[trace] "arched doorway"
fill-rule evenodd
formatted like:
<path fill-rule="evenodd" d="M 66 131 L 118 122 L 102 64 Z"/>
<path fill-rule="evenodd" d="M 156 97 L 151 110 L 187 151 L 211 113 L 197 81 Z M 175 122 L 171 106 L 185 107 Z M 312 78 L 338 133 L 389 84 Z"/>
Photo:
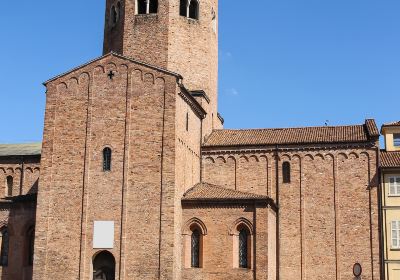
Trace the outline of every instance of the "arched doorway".
<path fill-rule="evenodd" d="M 93 280 L 115 280 L 115 259 L 113 255 L 109 252 L 107 251 L 103 251 L 99 253 L 98 253 L 93 260 Z"/>

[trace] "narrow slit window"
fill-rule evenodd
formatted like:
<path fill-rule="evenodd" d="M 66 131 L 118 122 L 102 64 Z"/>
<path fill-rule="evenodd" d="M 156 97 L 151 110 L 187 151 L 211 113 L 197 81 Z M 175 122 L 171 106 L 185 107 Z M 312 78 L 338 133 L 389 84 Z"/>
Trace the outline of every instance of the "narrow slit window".
<path fill-rule="evenodd" d="M 6 181 L 6 196 L 12 196 L 13 194 L 13 177 L 11 176 L 7 176 Z"/>
<path fill-rule="evenodd" d="M 194 19 L 199 19 L 199 4 L 198 0 L 190 0 L 189 11 L 189 18 Z"/>
<path fill-rule="evenodd" d="M 190 130 L 189 129 L 189 113 L 187 113 L 186 116 L 186 131 Z"/>
<path fill-rule="evenodd" d="M 103 171 L 110 171 L 111 169 L 111 161 L 112 153 L 111 149 L 107 147 L 103 151 Z"/>
<path fill-rule="evenodd" d="M 194 268 L 199 268 L 200 266 L 200 241 L 201 235 L 199 230 L 197 229 L 196 229 L 192 232 L 191 239 L 191 267 Z"/>
<path fill-rule="evenodd" d="M 111 24 L 114 25 L 117 23 L 118 19 L 118 15 L 117 8 L 114 6 L 112 6 L 111 9 Z"/>
<path fill-rule="evenodd" d="M 1 244 L 0 261 L 0 265 L 4 267 L 7 267 L 8 265 L 8 261 L 9 243 L 9 235 L 8 230 L 7 228 L 3 228 L 1 231 L 2 239 Z"/>
<path fill-rule="evenodd" d="M 284 162 L 282 165 L 282 171 L 283 179 L 283 183 L 290 183 L 291 181 L 291 167 L 289 162 Z"/>

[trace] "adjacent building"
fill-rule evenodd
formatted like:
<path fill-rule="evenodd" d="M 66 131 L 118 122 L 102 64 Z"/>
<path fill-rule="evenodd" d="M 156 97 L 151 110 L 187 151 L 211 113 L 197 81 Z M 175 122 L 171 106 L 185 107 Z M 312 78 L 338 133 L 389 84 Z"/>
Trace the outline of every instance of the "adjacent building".
<path fill-rule="evenodd" d="M 381 192 L 383 229 L 382 227 L 383 245 L 382 252 L 384 260 L 384 267 L 385 279 L 395 280 L 400 279 L 400 121 L 382 125 L 381 133 L 384 135 L 385 149 L 381 151 L 381 162 L 380 166 L 381 176 Z"/>

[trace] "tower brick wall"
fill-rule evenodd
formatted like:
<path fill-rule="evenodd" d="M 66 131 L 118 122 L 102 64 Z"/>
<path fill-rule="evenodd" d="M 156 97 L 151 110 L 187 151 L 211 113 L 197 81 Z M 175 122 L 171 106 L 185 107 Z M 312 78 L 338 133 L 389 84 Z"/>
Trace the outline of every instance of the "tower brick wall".
<path fill-rule="evenodd" d="M 111 51 L 157 66 L 182 74 L 184 85 L 190 90 L 204 90 L 210 98 L 210 104 L 207 109 L 207 116 L 203 126 L 203 135 L 209 135 L 212 129 L 218 127 L 217 107 L 218 103 L 217 91 L 218 81 L 218 0 L 200 0 L 198 21 L 179 15 L 180 0 L 158 0 L 158 12 L 154 14 L 137 14 L 135 0 L 107 0 L 106 7 L 103 55 Z M 111 20 L 111 13 L 112 7 L 117 7 L 119 2 L 121 10 L 118 22 L 114 24 Z"/>

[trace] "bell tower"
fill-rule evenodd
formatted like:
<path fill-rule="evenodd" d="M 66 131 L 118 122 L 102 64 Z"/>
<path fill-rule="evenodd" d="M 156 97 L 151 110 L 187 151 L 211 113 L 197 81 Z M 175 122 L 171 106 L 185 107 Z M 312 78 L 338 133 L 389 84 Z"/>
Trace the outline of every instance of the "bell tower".
<path fill-rule="evenodd" d="M 207 117 L 204 124 L 204 129 L 209 132 L 214 128 L 218 128 L 217 103 L 218 63 L 218 0 L 107 0 L 106 5 L 103 54 L 107 54 L 111 51 L 136 60 L 173 71 L 183 76 L 183 83 L 189 91 L 204 91 L 209 100 L 202 105 L 207 112 Z"/>

